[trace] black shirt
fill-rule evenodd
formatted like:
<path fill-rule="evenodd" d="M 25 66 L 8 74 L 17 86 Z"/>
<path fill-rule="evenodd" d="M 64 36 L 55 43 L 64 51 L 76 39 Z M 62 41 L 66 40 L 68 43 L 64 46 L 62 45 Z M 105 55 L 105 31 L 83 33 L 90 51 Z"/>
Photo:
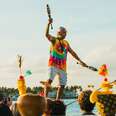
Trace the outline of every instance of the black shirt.
<path fill-rule="evenodd" d="M 13 116 L 11 111 L 8 106 L 2 103 L 1 105 L 0 103 L 0 116 Z"/>

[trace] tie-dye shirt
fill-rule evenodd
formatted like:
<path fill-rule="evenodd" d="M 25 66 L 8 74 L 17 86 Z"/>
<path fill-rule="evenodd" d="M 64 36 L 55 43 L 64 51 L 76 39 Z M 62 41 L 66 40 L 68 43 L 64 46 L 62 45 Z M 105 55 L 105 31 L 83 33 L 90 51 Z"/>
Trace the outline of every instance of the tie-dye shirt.
<path fill-rule="evenodd" d="M 50 55 L 49 62 L 49 66 L 53 66 L 60 69 L 64 71 L 66 71 L 66 66 L 67 54 L 69 45 L 67 41 L 65 40 L 61 40 L 59 41 L 56 37 L 55 44 L 52 44 L 50 48 Z"/>

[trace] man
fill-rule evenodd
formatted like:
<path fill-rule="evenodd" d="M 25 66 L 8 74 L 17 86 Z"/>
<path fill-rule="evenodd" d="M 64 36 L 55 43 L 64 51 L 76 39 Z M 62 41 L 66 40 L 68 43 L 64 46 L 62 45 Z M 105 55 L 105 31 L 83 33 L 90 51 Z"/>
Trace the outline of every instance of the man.
<path fill-rule="evenodd" d="M 48 91 L 51 84 L 55 76 L 57 75 L 59 76 L 59 80 L 60 84 L 58 88 L 57 93 L 56 100 L 59 100 L 61 97 L 63 93 L 63 91 L 67 81 L 66 65 L 67 59 L 67 53 L 69 52 L 79 63 L 80 64 L 85 67 L 88 67 L 88 65 L 83 62 L 73 50 L 70 46 L 68 42 L 65 39 L 67 32 L 65 28 L 64 27 L 60 27 L 57 33 L 57 37 L 55 37 L 49 34 L 49 28 L 51 23 L 52 25 L 52 19 L 49 19 L 46 31 L 46 35 L 45 33 L 47 39 L 51 42 L 50 54 L 49 63 L 49 78 L 46 82 L 44 81 L 39 82 L 45 85 L 45 89 L 44 91 L 45 93 L 45 97 L 47 97 Z"/>

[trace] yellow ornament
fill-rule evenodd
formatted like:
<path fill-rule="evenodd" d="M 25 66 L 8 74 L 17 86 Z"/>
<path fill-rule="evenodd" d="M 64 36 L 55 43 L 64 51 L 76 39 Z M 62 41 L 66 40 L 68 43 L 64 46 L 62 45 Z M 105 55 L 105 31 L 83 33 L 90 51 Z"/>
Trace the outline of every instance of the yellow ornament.
<path fill-rule="evenodd" d="M 17 83 L 19 94 L 20 95 L 26 94 L 26 87 L 24 77 L 21 75 L 19 78 Z"/>
<path fill-rule="evenodd" d="M 113 85 L 108 82 L 107 78 L 106 77 L 100 86 L 102 90 L 100 91 L 99 89 L 92 92 L 92 94 L 90 96 L 90 100 L 92 103 L 96 103 L 96 105 L 97 109 L 100 114 L 100 116 L 106 116 L 106 115 L 110 116 L 115 115 L 116 111 L 115 106 L 115 102 L 114 102 L 116 98 L 116 94 L 113 93 L 110 89 L 111 89 Z"/>

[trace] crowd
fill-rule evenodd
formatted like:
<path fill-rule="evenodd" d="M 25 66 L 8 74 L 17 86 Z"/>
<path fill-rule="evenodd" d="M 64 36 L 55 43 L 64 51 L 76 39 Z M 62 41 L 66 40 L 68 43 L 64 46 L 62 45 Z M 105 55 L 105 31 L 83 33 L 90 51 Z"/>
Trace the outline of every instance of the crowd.
<path fill-rule="evenodd" d="M 61 116 L 65 116 L 66 112 L 66 110 L 67 106 L 61 101 L 56 101 L 55 103 L 54 99 L 52 102 L 52 99 L 47 99 L 47 102 L 46 100 L 43 96 L 38 95 L 34 94 L 31 95 L 25 94 L 25 97 L 24 96 L 20 97 L 17 99 L 20 100 L 14 104 L 11 97 L 8 97 L 4 96 L 0 91 L 0 116 L 21 116 L 20 113 L 21 113 L 18 108 L 20 107 L 22 110 L 22 106 L 24 111 L 24 106 L 26 107 L 25 111 L 27 112 L 33 109 L 34 108 L 34 110 L 33 110 L 35 113 L 35 107 L 37 110 L 37 114 L 39 113 L 43 114 L 41 113 L 44 111 L 40 112 L 40 108 L 42 108 L 44 109 L 45 107 L 43 108 L 44 105 L 44 99 L 45 99 L 45 103 L 47 103 L 47 114 L 49 111 L 50 115 L 37 115 L 40 116 L 60 116 L 62 115 L 55 115 L 57 114 L 61 114 L 63 115 Z M 87 89 L 89 90 L 85 90 L 80 93 L 77 100 L 78 103 L 82 112 L 82 115 L 92 115 L 90 116 L 97 115 L 93 113 L 93 110 L 95 106 L 95 103 L 91 103 L 90 99 L 93 92 L 94 91 Z M 107 105 L 111 104 L 110 103 L 110 102 L 111 102 L 112 112 L 110 111 L 109 114 L 108 116 L 114 116 L 116 112 L 115 105 L 115 101 L 116 95 L 114 94 L 107 94 L 109 95 L 105 95 L 102 100 L 106 102 L 106 105 L 105 104 L 104 109 L 107 109 L 109 108 L 109 110 L 111 109 Z M 104 98 L 105 96 L 109 99 L 110 96 L 110 101 L 108 100 L 104 100 L 105 99 L 107 98 Z M 28 100 L 29 100 L 31 98 L 33 97 L 33 101 L 29 101 Z M 32 115 L 23 115 L 26 116 L 34 116 Z M 104 111 L 104 113 L 108 114 L 105 110 Z M 21 105 L 17 106 L 18 104 L 16 103 L 18 103 Z M 37 103 L 34 103 L 34 99 L 35 101 Z M 26 97 L 28 98 L 30 98 L 28 99 L 26 99 Z M 29 107 L 32 106 L 35 106 L 32 108 L 33 107 Z M 20 101 L 22 100 L 23 100 L 22 102 Z M 31 109 L 27 110 L 29 108 Z M 100 116 L 105 116 L 103 115 L 102 115 Z M 26 104 L 23 103 L 25 102 Z M 20 99 L 19 98 L 21 98 L 21 100 Z M 28 102 L 29 102 L 29 103 L 28 105 Z M 30 104 L 31 105 L 29 106 L 29 105 Z M 19 103 L 20 102 L 22 103 Z"/>
<path fill-rule="evenodd" d="M 11 108 L 15 107 L 15 105 L 12 105 L 12 98 L 10 97 L 5 97 L 1 92 L 0 95 L 0 116 L 20 116 L 19 112 L 17 111 L 13 112 L 15 111 Z M 87 101 L 89 101 L 89 97 L 91 93 L 91 91 L 85 91 L 83 92 L 82 92 L 78 98 L 78 102 L 80 106 L 81 110 L 82 110 L 85 112 L 81 115 L 87 115 L 85 114 L 90 115 L 94 115 L 92 112 L 93 109 L 95 104 L 91 104 L 91 103 Z M 63 102 L 59 104 L 59 103 L 52 104 L 52 107 L 50 104 L 49 108 L 53 110 L 56 114 L 56 112 L 58 113 L 61 112 L 63 111 L 64 116 L 65 114 L 64 112 L 67 110 L 63 108 L 65 107 L 64 106 Z M 17 108 L 14 109 L 17 110 Z M 58 112 L 57 111 L 58 110 Z"/>

